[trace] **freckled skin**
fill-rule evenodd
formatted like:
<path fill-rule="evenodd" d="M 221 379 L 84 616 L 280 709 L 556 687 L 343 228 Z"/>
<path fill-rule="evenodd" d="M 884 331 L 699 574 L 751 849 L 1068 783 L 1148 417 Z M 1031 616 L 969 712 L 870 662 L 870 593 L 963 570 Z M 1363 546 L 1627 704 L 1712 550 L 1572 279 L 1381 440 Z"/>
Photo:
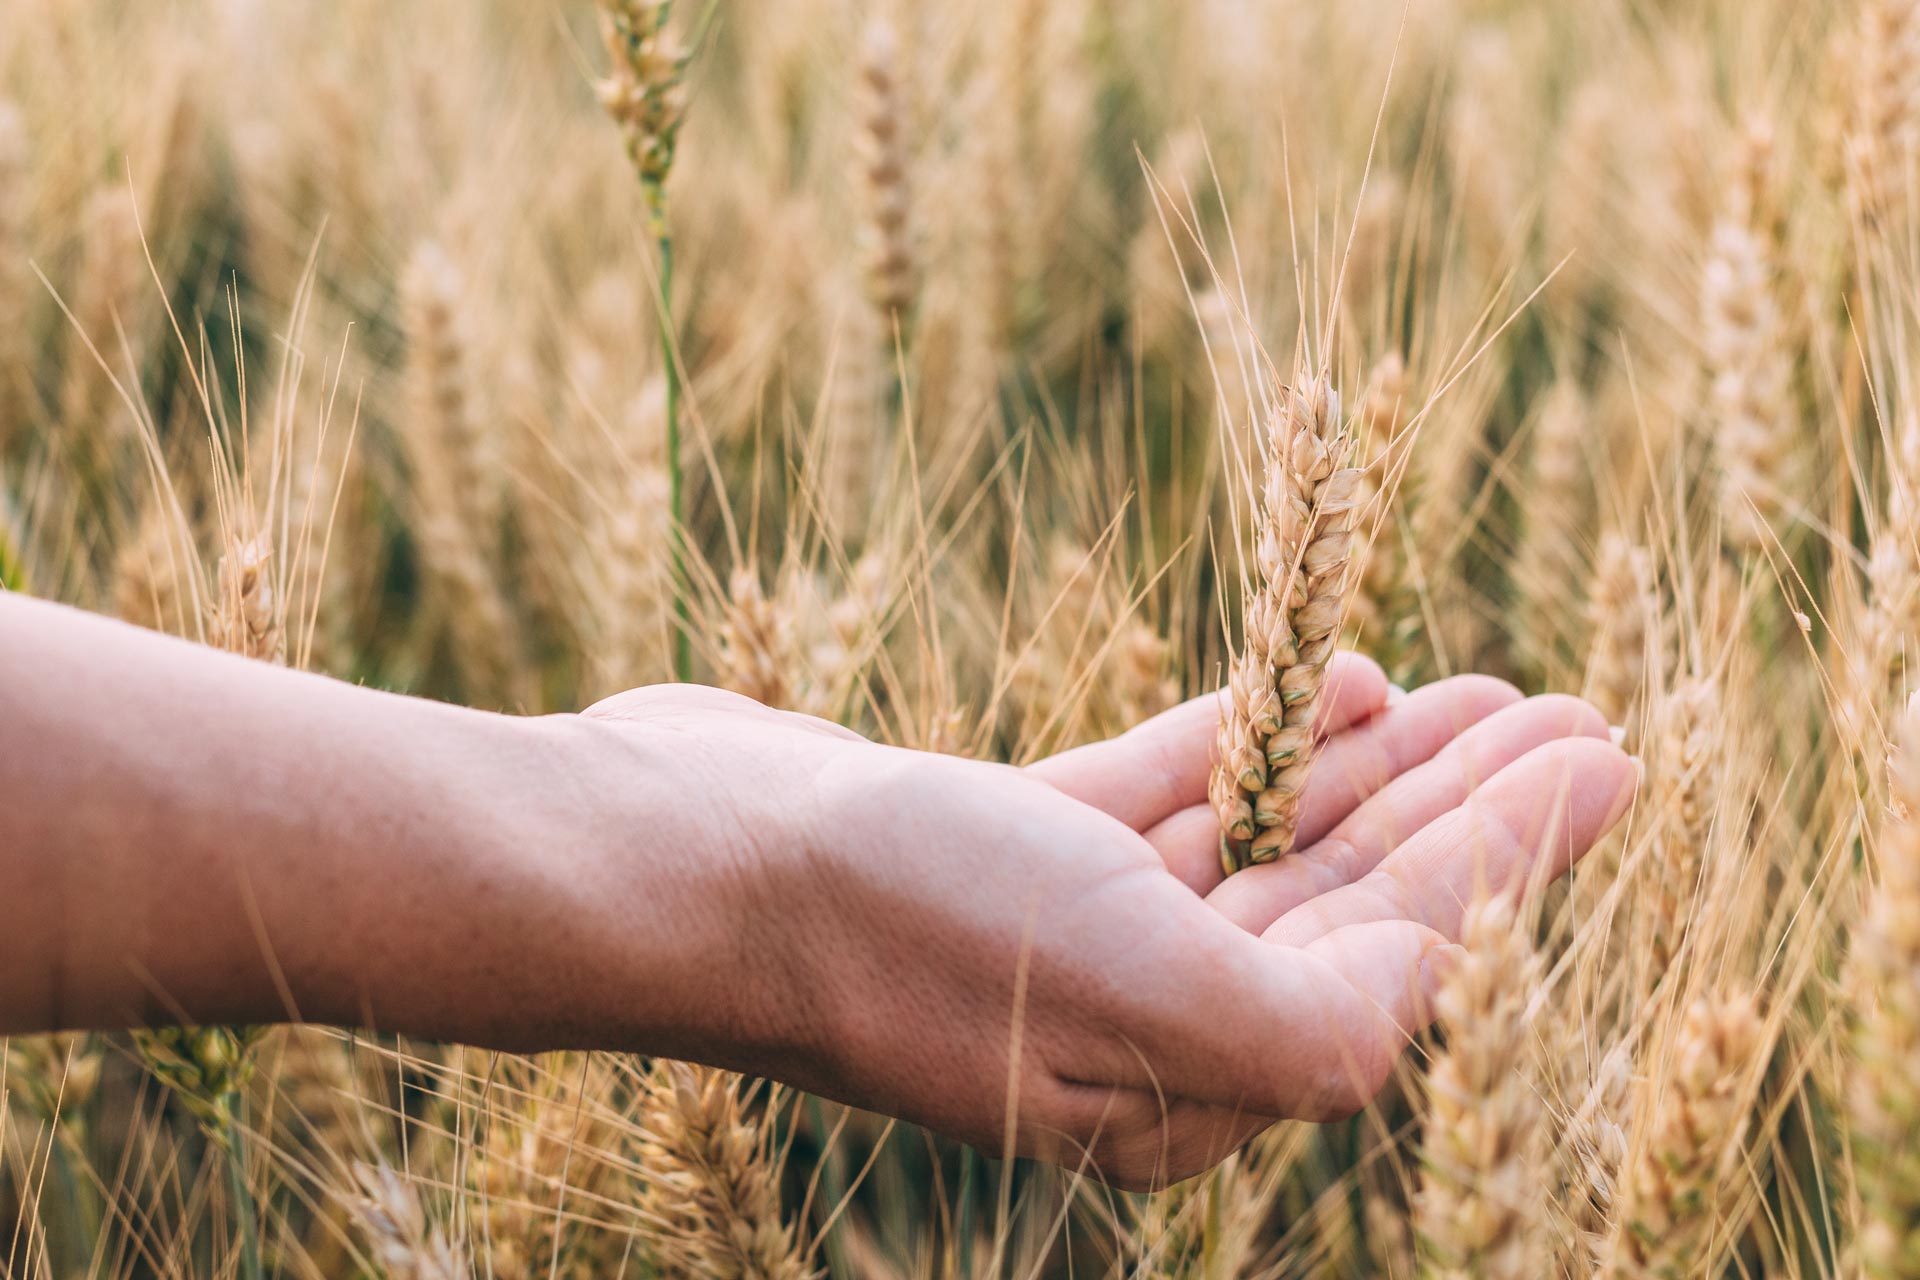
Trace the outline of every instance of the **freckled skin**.
<path fill-rule="evenodd" d="M 1277 1117 L 1332 1119 L 1365 1105 L 1420 1022 L 1473 884 L 1519 893 L 1561 869 L 1625 813 L 1636 774 L 1591 708 L 1466 676 L 1393 698 L 1377 666 L 1349 655 L 1335 660 L 1296 855 L 1221 882 L 1206 787 L 1219 702 L 1202 697 L 1120 736 L 1020 769 L 877 746 L 841 728 L 696 685 L 636 689 L 574 716 L 509 718 L 380 693 L 235 658 L 56 606 L 0 594 L 0 1034 L 168 1021 L 255 1022 L 298 1017 L 517 1050 L 593 1046 L 674 1056 L 769 1076 L 1003 1151 L 1011 1115 L 1013 1148 L 1140 1188 L 1205 1169 Z"/>

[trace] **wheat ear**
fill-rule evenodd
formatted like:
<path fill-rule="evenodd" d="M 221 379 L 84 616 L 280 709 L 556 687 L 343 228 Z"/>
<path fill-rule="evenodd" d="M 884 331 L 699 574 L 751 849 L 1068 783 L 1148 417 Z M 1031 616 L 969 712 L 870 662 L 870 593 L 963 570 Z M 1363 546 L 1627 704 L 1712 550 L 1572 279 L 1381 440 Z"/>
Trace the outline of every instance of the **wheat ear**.
<path fill-rule="evenodd" d="M 1624 724 L 1638 702 L 1659 625 L 1659 605 L 1654 563 L 1647 550 L 1612 532 L 1602 539 L 1593 567 L 1586 616 L 1591 635 L 1587 680 L 1589 700 L 1614 724 Z"/>
<path fill-rule="evenodd" d="M 437 243 L 425 242 L 417 248 L 403 280 L 407 342 L 407 419 L 404 425 L 418 511 L 414 526 L 428 574 L 438 593 L 445 624 L 458 634 L 455 655 L 469 684 L 490 696 L 510 698 L 516 682 L 512 619 L 494 577 L 501 498 L 489 438 L 474 421 L 469 397 L 466 347 L 460 324 L 460 275 L 451 258 Z"/>
<path fill-rule="evenodd" d="M 1681 683 L 1661 709 L 1655 747 L 1660 766 L 1655 772 L 1655 830 L 1650 882 L 1645 900 L 1648 924 L 1647 957 L 1655 981 L 1670 984 L 1676 979 L 1669 973 L 1681 950 L 1683 936 L 1691 918 L 1713 819 L 1721 763 L 1722 705 L 1718 687 L 1713 681 L 1695 678 Z"/>
<path fill-rule="evenodd" d="M 719 652 L 720 684 L 771 707 L 787 709 L 794 691 L 799 660 L 792 618 L 781 602 L 768 598 L 754 569 L 740 568 L 732 576 L 720 633 Z"/>
<path fill-rule="evenodd" d="M 1348 602 L 1348 571 L 1364 472 L 1350 463 L 1352 440 L 1341 414 L 1339 396 L 1321 377 L 1300 377 L 1269 406 L 1264 455 L 1266 474 L 1256 521 L 1257 582 L 1246 609 L 1244 651 L 1233 661 L 1230 703 L 1221 730 L 1211 793 L 1223 832 L 1222 857 L 1228 871 L 1274 860 L 1291 850 L 1312 753 L 1312 726 Z"/>
<path fill-rule="evenodd" d="M 1866 0 L 1848 57 L 1853 89 L 1845 135 L 1847 193 L 1854 215 L 1865 228 L 1882 229 L 1895 219 L 1905 193 L 1909 167 L 1920 144 L 1920 5 L 1911 0 Z"/>
<path fill-rule="evenodd" d="M 1862 1272 L 1876 1280 L 1893 1280 L 1920 1275 L 1920 1156 L 1912 1140 L 1920 1128 L 1920 707 L 1909 707 L 1898 725 L 1898 748 L 1890 762 L 1891 811 L 1883 822 L 1875 858 L 1878 874 L 1865 917 L 1853 936 L 1846 978 L 1854 1012 L 1849 1088 L 1854 1165 L 1861 1206 L 1856 1248 Z"/>
<path fill-rule="evenodd" d="M 376 1165 L 360 1164 L 353 1169 L 357 1193 L 345 1198 L 386 1280 L 469 1280 L 474 1270 L 464 1250 L 454 1244 L 443 1226 L 430 1226 L 415 1186 L 383 1161 Z"/>
<path fill-rule="evenodd" d="M 1671 1280 L 1711 1271 L 1708 1251 L 1726 1238 L 1719 1200 L 1721 1185 L 1737 1161 L 1752 1100 L 1746 1087 L 1763 1044 L 1763 1024 L 1750 995 L 1702 998 L 1688 1008 L 1665 1061 L 1655 1062 L 1660 1088 L 1645 1098 L 1645 1133 L 1637 1142 L 1625 1176 L 1625 1202 L 1616 1239 L 1616 1273 L 1626 1277 Z"/>
<path fill-rule="evenodd" d="M 806 1280 L 812 1274 L 796 1230 L 782 1218 L 776 1158 L 770 1147 L 771 1130 L 748 1115 L 746 1087 L 739 1076 L 679 1063 L 659 1062 L 641 1102 L 642 1164 L 646 1180 L 640 1206 L 661 1228 L 648 1242 L 667 1272 L 751 1280 Z"/>
<path fill-rule="evenodd" d="M 1541 962 L 1504 897 L 1470 906 L 1463 928 L 1464 952 L 1441 986 L 1436 1009 L 1449 1041 L 1428 1074 L 1428 1106 L 1422 1145 L 1423 1181 L 1415 1202 L 1415 1224 L 1428 1276 L 1517 1280 L 1537 1276 L 1545 1248 L 1545 1205 L 1540 1193 L 1540 1171 L 1551 1147 L 1545 1111 L 1524 1070 L 1531 1045 L 1529 1002 L 1540 976 Z"/>
<path fill-rule="evenodd" d="M 858 172 L 863 194 L 868 285 L 873 305 L 890 323 L 903 323 L 914 298 L 915 265 L 911 234 L 911 200 L 907 138 L 908 119 L 900 77 L 900 46 L 894 26 L 884 15 L 875 15 L 868 23 L 863 37 L 859 66 L 861 96 L 860 125 L 857 142 Z M 884 335 L 889 352 L 894 344 L 891 330 Z"/>
<path fill-rule="evenodd" d="M 1702 330 L 1711 381 L 1711 409 L 1721 469 L 1721 513 L 1729 548 L 1739 553 L 1758 553 L 1769 538 L 1766 515 L 1789 489 L 1795 437 L 1791 395 L 1793 358 L 1779 292 L 1776 252 L 1769 224 L 1770 196 L 1766 185 L 1773 141 L 1766 124 L 1750 125 L 1725 203 L 1713 228 L 1702 286 Z"/>

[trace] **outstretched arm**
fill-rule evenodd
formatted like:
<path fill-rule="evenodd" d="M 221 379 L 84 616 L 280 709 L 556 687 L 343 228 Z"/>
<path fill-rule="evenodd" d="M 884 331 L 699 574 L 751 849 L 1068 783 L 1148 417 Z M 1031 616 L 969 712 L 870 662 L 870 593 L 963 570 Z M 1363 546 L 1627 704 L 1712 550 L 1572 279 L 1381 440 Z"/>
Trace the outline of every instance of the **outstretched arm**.
<path fill-rule="evenodd" d="M 1221 882 L 1206 781 L 1218 707 L 1201 698 L 1121 736 L 1021 770 L 878 746 L 836 727 L 696 686 L 637 689 L 573 717 L 515 718 L 468 711 L 266 667 L 62 608 L 0 594 L 0 1032 L 173 1020 L 252 1022 L 299 1016 L 513 1049 L 596 1046 L 677 1056 L 770 1076 L 978 1142 L 1074 1163 L 1130 1186 L 1204 1169 L 1273 1118 L 1338 1116 L 1365 1104 L 1416 1027 L 1464 903 L 1486 888 L 1517 893 L 1562 870 L 1625 812 L 1635 774 L 1592 709 L 1568 697 L 1522 699 L 1500 681 L 1462 676 L 1394 700 L 1373 663 L 1337 659 L 1296 855 Z"/>

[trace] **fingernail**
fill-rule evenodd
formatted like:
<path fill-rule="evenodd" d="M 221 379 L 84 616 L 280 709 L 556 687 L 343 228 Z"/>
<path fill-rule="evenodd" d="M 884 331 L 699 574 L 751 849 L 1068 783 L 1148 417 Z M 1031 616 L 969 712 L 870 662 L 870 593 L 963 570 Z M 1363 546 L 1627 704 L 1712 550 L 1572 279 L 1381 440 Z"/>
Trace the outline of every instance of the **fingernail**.
<path fill-rule="evenodd" d="M 1626 736 L 1626 730 L 1624 726 L 1614 725 L 1609 727 L 1608 732 L 1610 740 L 1615 747 L 1624 748 Z"/>
<path fill-rule="evenodd" d="M 1408 696 L 1408 692 L 1403 686 L 1396 684 L 1389 684 L 1385 703 L 1390 706 L 1402 701 Z"/>

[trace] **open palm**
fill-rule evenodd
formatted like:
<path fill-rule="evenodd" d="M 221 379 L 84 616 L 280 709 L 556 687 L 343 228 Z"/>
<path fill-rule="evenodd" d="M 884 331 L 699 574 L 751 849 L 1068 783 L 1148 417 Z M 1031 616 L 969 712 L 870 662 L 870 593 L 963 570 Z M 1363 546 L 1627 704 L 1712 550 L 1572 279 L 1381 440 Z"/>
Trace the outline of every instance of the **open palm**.
<path fill-rule="evenodd" d="M 1600 713 L 1576 698 L 1553 695 L 1524 699 L 1506 683 L 1482 676 L 1456 676 L 1404 696 L 1390 689 L 1376 665 L 1349 654 L 1339 656 L 1322 725 L 1323 749 L 1309 781 L 1295 854 L 1225 879 L 1218 861 L 1218 823 L 1204 793 L 1219 710 L 1213 698 L 1198 698 L 1120 737 L 1045 760 L 1030 770 L 1059 790 L 1106 813 L 1140 834 L 1163 863 L 1165 915 L 1152 948 L 1170 957 L 1238 950 L 1247 971 L 1284 976 L 1292 995 L 1269 1004 L 1240 984 L 1193 980 L 1187 988 L 1193 1052 L 1159 1055 L 1152 1078 L 1105 1101 L 1104 1138 L 1093 1150 L 1123 1182 L 1175 1178 L 1208 1166 L 1277 1117 L 1331 1118 L 1353 1112 L 1373 1096 L 1424 1014 L 1448 945 L 1458 940 L 1464 908 L 1478 895 L 1525 892 L 1562 873 L 1623 816 L 1636 788 L 1637 766 L 1613 744 Z"/>
<path fill-rule="evenodd" d="M 1207 783 L 1219 710 L 1212 697 L 1189 702 L 1123 735 L 1021 769 L 881 746 L 838 727 L 709 689 L 670 685 L 623 694 L 586 714 L 667 761 L 681 795 L 730 794 L 728 824 L 666 822 L 657 806 L 633 820 L 634 850 L 688 849 L 667 868 L 617 853 L 587 907 L 627 919 L 631 895 L 672 893 L 677 932 L 695 942 L 672 984 L 673 1015 L 631 1032 L 635 1046 L 781 1079 L 824 1095 L 919 1122 L 988 1149 L 1041 1156 L 1130 1188 L 1156 1185 L 1208 1168 L 1276 1118 L 1332 1119 L 1365 1105 L 1420 1025 L 1467 903 L 1482 892 L 1519 892 L 1564 870 L 1625 812 L 1637 774 L 1591 706 L 1560 695 L 1525 700 L 1503 681 L 1465 675 L 1397 696 L 1373 662 L 1345 655 L 1335 660 L 1295 854 L 1223 880 Z M 596 1018 L 618 1028 L 634 993 L 616 985 Z"/>

